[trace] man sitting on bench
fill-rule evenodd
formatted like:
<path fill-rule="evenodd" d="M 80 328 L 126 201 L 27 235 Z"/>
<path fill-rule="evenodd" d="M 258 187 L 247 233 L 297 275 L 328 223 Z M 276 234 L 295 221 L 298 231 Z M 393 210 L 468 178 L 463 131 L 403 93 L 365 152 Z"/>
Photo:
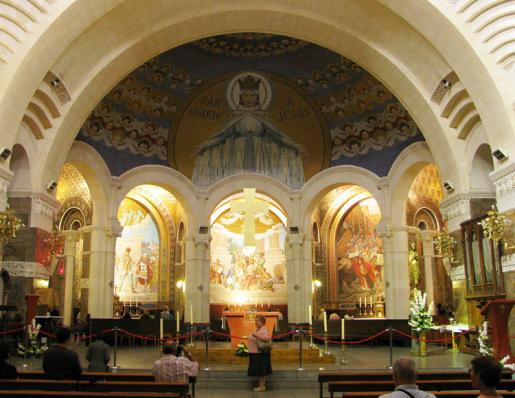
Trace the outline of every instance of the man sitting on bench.
<path fill-rule="evenodd" d="M 394 392 L 383 395 L 379 398 L 435 398 L 435 395 L 420 390 L 416 384 L 417 375 L 414 360 L 407 358 L 398 358 L 393 365 L 393 380 L 396 387 Z"/>
<path fill-rule="evenodd" d="M 76 380 L 80 378 L 82 371 L 78 356 L 74 351 L 68 349 L 72 336 L 69 328 L 61 327 L 56 334 L 56 344 L 54 344 L 43 354 L 43 370 L 48 377 L 55 379 L 67 379 Z"/>
<path fill-rule="evenodd" d="M 189 351 L 184 348 L 182 350 L 184 357 L 179 357 L 177 342 L 170 341 L 166 341 L 163 345 L 162 351 L 163 357 L 155 361 L 153 365 L 153 373 L 155 381 L 166 382 L 187 382 L 190 375 L 191 376 L 196 376 L 198 372 L 198 363 L 192 356 Z"/>

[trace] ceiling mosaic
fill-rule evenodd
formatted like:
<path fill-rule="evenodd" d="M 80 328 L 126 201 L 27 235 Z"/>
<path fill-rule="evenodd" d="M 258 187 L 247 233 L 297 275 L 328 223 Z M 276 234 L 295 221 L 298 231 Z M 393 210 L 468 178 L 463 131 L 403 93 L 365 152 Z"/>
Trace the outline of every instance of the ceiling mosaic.
<path fill-rule="evenodd" d="M 112 89 L 91 113 L 76 138 L 91 144 L 103 156 L 113 175 L 119 175 L 134 167 L 146 164 L 161 164 L 175 168 L 199 185 L 207 185 L 234 172 L 251 171 L 269 175 L 293 187 L 298 187 L 322 169 L 337 165 L 353 165 L 362 167 L 385 177 L 398 154 L 410 144 L 424 139 L 411 117 L 400 103 L 384 86 L 361 67 L 331 51 L 297 39 L 267 34 L 241 33 L 207 38 L 175 48 L 143 64 Z"/>

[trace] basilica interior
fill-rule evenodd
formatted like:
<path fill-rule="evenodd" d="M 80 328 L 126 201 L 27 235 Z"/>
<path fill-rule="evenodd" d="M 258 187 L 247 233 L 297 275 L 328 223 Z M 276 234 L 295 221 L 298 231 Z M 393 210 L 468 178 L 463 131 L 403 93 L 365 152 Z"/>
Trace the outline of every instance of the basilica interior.
<path fill-rule="evenodd" d="M 394 0 L 298 2 L 238 1 L 175 1 L 173 7 L 165 1 L 60 1 L 0 2 L 0 223 L 1 305 L 14 308 L 4 316 L 27 315 L 27 295 L 37 295 L 36 315 L 42 316 L 57 308 L 64 325 L 72 326 L 89 319 L 118 319 L 127 311 L 133 318 L 168 307 L 175 318 L 188 325 L 219 322 L 225 312 L 273 311 L 290 324 L 308 324 L 325 312 L 343 318 L 408 320 L 414 288 L 426 293 L 434 314 L 471 329 L 483 324 L 482 309 L 489 300 L 512 299 L 515 293 L 515 154 L 514 26 L 512 2 L 461 0 L 408 1 Z M 514 335 L 515 320 L 509 317 L 507 334 Z"/>

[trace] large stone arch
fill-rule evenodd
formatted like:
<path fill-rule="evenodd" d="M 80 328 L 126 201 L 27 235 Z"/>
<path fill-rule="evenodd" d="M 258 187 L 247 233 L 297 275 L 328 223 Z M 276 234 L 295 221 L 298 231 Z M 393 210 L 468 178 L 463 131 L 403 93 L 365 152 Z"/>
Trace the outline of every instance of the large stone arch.
<path fill-rule="evenodd" d="M 348 17 L 334 2 L 314 11 L 301 3 L 293 10 L 287 4 L 266 2 L 242 9 L 228 3 L 213 9 L 201 2 L 192 14 L 185 3 L 179 2 L 174 10 L 173 18 L 163 9 L 161 26 L 173 24 L 173 29 L 161 29 L 152 34 L 148 30 L 138 30 L 139 38 L 127 35 L 126 40 L 134 44 L 129 48 L 129 43 L 111 42 L 105 52 L 98 48 L 99 58 L 92 56 L 90 62 L 81 61 L 88 72 L 77 76 L 87 76 L 87 81 L 74 81 L 70 78 L 73 102 L 71 107 L 75 124 L 64 120 L 56 135 L 60 137 L 59 131 L 75 132 L 87 113 L 107 90 L 133 67 L 163 50 L 202 36 L 246 29 L 288 34 L 318 43 L 345 55 L 362 65 L 391 88 L 406 106 L 426 135 L 438 137 L 430 140 L 430 147 L 437 148 L 444 146 L 446 150 L 433 151 L 439 167 L 449 173 L 449 178 L 461 181 L 455 158 L 459 159 L 459 145 L 452 145 L 452 134 L 445 135 L 445 129 L 431 109 L 429 101 L 430 90 L 449 69 L 444 60 L 425 39 L 381 4 L 368 2 L 366 7 L 355 1 L 350 7 L 354 10 L 356 22 L 348 25 Z M 100 45 L 91 25 L 88 35 L 79 36 L 80 32 L 75 32 L 77 41 L 66 50 L 56 65 L 58 75 L 65 74 L 64 65 L 77 65 L 78 48 Z M 367 30 L 362 7 L 374 8 L 375 14 L 387 26 L 396 23 L 398 29 L 381 29 L 382 33 L 388 31 L 390 36 L 379 41 L 379 31 Z M 413 7 L 384 3 L 411 23 L 411 19 L 423 26 Z M 413 57 L 401 48 L 408 46 L 407 36 L 419 45 L 417 51 L 427 53 L 428 57 Z M 423 3 L 434 18 L 446 18 L 438 8 Z M 121 12 L 129 10 L 128 2 L 118 4 L 116 10 Z M 162 43 L 160 50 L 149 43 Z M 157 40 L 159 35 L 166 36 L 169 40 Z M 458 36 L 451 23 L 448 29 Z M 115 18 L 117 13 L 113 9 L 109 16 Z M 88 20 L 90 13 L 86 10 L 84 20 Z M 100 16 L 103 10 L 99 8 L 97 12 Z M 118 24 L 111 22 L 111 29 Z M 195 26 L 195 32 L 191 32 L 191 26 Z M 423 63 L 415 59 L 430 61 Z M 427 68 L 433 71 L 427 75 Z M 73 138 L 68 138 L 68 146 Z M 496 88 L 488 87 L 495 92 Z M 210 24 L 201 22 L 208 20 Z M 81 5 L 73 4 L 74 8 Z M 447 154 L 454 153 L 454 157 Z M 109 79 L 108 74 L 114 77 Z"/>
<path fill-rule="evenodd" d="M 300 201 L 299 210 L 301 217 L 300 222 L 305 233 L 311 232 L 311 215 L 318 202 L 331 190 L 340 186 L 350 184 L 361 186 L 369 192 L 376 200 L 383 215 L 386 205 L 381 188 L 382 179 L 373 173 L 360 167 L 352 166 L 336 166 L 325 170 L 315 175 L 305 184 L 301 191 L 302 196 Z"/>
<path fill-rule="evenodd" d="M 291 203 L 291 192 L 289 188 L 277 180 L 269 176 L 247 173 L 227 177 L 218 181 L 207 190 L 207 199 L 205 205 L 205 216 L 208 223 L 211 214 L 221 201 L 233 194 L 241 192 L 245 188 L 256 188 L 257 192 L 269 197 L 278 203 L 287 218 L 289 225 L 292 225 L 290 219 L 293 215 Z"/>
<path fill-rule="evenodd" d="M 155 165 L 147 165 L 134 168 L 123 174 L 116 179 L 117 183 L 110 209 L 110 213 L 115 217 L 118 207 L 125 196 L 134 188 L 140 185 L 149 184 L 157 185 L 167 190 L 175 196 L 183 209 L 186 216 L 185 225 L 187 233 L 194 233 L 197 229 L 199 224 L 198 211 L 198 203 L 196 193 L 196 188 L 189 179 L 175 170 L 168 167 Z"/>
<path fill-rule="evenodd" d="M 95 199 L 92 203 L 93 207 L 92 222 L 93 225 L 105 225 L 109 216 L 110 188 L 110 183 L 111 179 L 109 170 L 105 162 L 98 152 L 92 147 L 85 143 L 76 141 L 72 146 L 65 162 L 71 164 L 78 169 L 84 178 L 92 195 Z"/>
<path fill-rule="evenodd" d="M 404 226 L 406 223 L 405 210 L 409 191 L 413 182 L 420 171 L 427 165 L 434 162 L 432 155 L 425 143 L 422 142 L 411 145 L 400 154 L 392 166 L 388 177 L 389 181 L 388 197 L 387 201 L 389 205 L 387 209 L 388 213 L 383 213 L 383 217 L 388 218 L 392 217 L 391 220 L 395 226 Z"/>

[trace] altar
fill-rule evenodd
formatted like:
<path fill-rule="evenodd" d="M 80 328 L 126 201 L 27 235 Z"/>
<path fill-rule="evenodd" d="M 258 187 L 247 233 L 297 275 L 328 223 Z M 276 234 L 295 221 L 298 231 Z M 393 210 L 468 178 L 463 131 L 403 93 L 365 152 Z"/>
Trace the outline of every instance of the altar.
<path fill-rule="evenodd" d="M 266 321 L 265 325 L 271 337 L 278 321 L 279 312 L 238 312 L 224 311 L 223 316 L 227 322 L 231 336 L 231 347 L 235 349 L 242 339 L 238 337 L 246 337 L 252 335 L 256 328 L 255 323 L 255 319 L 257 315 L 261 315 L 265 317 Z"/>

